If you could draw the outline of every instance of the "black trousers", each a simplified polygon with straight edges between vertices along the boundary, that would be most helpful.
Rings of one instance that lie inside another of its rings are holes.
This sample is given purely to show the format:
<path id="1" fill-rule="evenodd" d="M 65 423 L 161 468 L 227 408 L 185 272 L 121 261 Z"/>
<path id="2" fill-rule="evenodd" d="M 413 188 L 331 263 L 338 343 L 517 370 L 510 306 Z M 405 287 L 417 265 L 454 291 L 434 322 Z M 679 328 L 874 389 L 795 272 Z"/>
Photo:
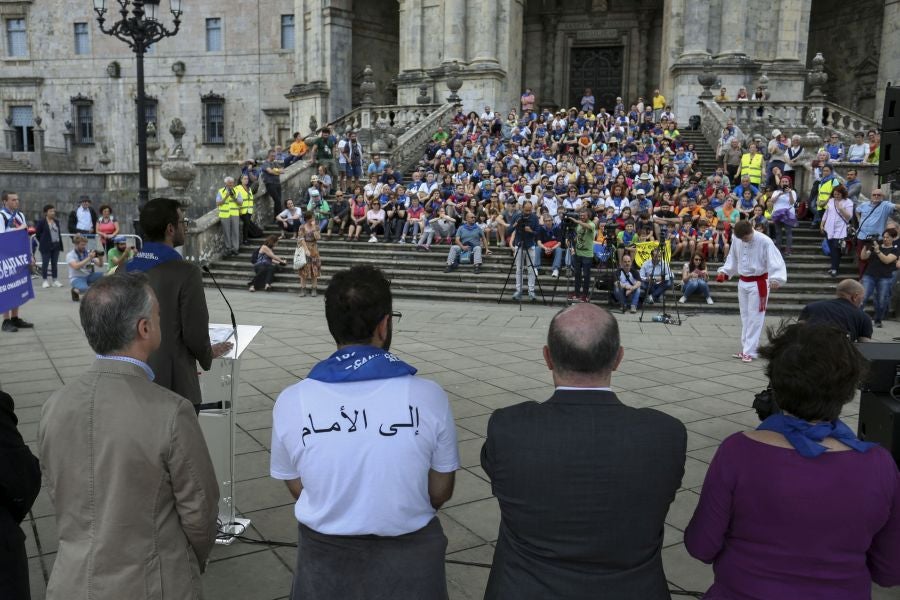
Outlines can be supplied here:
<path id="1" fill-rule="evenodd" d="M 54 279 L 58 279 L 58 260 L 60 253 L 59 247 L 57 247 L 47 252 L 41 252 L 42 260 L 42 278 L 47 279 L 49 271 Z"/>
<path id="2" fill-rule="evenodd" d="M 252 283 L 253 287 L 258 290 L 263 289 L 266 285 L 270 285 L 273 281 L 276 269 L 275 264 L 267 264 L 263 263 L 254 265 L 255 276 Z"/>
<path id="3" fill-rule="evenodd" d="M 265 183 L 266 193 L 272 198 L 273 204 L 273 220 L 275 215 L 277 215 L 282 212 L 282 191 L 280 182 L 276 183 L 267 181 Z"/>
<path id="4" fill-rule="evenodd" d="M 404 218 L 393 218 L 389 220 L 388 225 L 387 241 L 396 240 L 400 239 L 406 219 Z"/>
<path id="5" fill-rule="evenodd" d="M 590 271 L 593 261 L 593 257 L 583 257 L 576 254 L 573 258 L 574 276 L 574 285 L 575 293 L 581 296 L 590 296 L 590 290 L 591 276 Z"/>

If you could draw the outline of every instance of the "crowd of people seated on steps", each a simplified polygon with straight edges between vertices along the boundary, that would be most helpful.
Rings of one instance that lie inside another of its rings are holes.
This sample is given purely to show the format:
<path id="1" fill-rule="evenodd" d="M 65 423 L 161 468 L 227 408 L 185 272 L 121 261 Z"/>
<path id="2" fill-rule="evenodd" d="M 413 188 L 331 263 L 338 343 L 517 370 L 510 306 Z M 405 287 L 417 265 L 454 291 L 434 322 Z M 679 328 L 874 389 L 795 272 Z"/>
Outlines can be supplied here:
<path id="1" fill-rule="evenodd" d="M 878 132 L 859 133 L 846 148 L 839 139 L 829 139 L 811 161 L 816 183 L 808 195 L 795 189 L 795 170 L 808 161 L 798 135 L 790 139 L 776 128 L 769 139 L 745 139 L 731 121 L 727 123 L 715 152 L 715 171 L 702 172 L 697 149 L 682 136 L 675 113 L 658 89 L 646 103 L 643 98 L 627 105 L 618 97 L 614 106 L 599 106 L 588 89 L 576 107 L 559 110 L 540 108 L 530 90 L 523 93 L 521 106 L 504 114 L 486 105 L 481 112 L 460 109 L 449 124 L 438 128 L 420 161 L 409 174 L 400 173 L 386 158 L 373 153 L 368 163 L 354 131 L 335 136 L 327 127 L 309 145 L 297 137 L 288 152 L 270 152 L 268 163 L 244 167 L 250 183 L 278 166 L 302 159 L 313 161 L 318 169 L 308 187 L 282 209 L 278 190 L 276 221 L 287 237 L 296 238 L 308 210 L 323 239 L 409 244 L 427 253 L 435 245 L 447 245 L 452 271 L 461 259 L 479 265 L 487 253 L 479 249 L 477 264 L 473 247 L 509 245 L 525 203 L 531 203 L 540 223 L 531 257 L 538 271 L 545 265 L 554 278 L 572 265 L 574 250 L 563 238 L 563 215 L 587 206 L 596 231 L 597 259 L 607 265 L 620 266 L 627 254 L 637 271 L 648 257 L 647 244 L 660 245 L 660 259 L 682 274 L 668 279 L 682 289 L 681 303 L 694 296 L 713 303 L 706 277 L 706 262 L 719 262 L 729 253 L 732 226 L 740 219 L 751 219 L 756 229 L 770 235 L 786 257 L 793 253 L 793 230 L 804 217 L 819 226 L 833 194 L 846 194 L 855 204 L 862 199 L 855 171 L 840 180 L 829 163 L 838 160 L 877 161 Z M 465 242 L 457 233 L 468 224 L 470 213 L 479 232 L 470 231 Z M 647 297 L 649 289 L 645 281 L 643 294 L 630 293 L 624 306 Z"/>

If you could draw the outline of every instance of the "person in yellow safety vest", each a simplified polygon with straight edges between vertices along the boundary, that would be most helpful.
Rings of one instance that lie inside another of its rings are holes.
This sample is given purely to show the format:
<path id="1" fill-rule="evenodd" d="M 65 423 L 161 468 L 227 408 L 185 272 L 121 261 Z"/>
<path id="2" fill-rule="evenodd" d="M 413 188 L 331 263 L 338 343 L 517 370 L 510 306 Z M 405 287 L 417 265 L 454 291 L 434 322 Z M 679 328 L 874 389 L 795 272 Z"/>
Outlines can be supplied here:
<path id="1" fill-rule="evenodd" d="M 761 182 L 763 167 L 763 155 L 759 153 L 758 146 L 755 142 L 750 142 L 748 153 L 742 154 L 740 166 L 736 175 L 748 175 L 752 184 L 759 187 Z"/>
<path id="2" fill-rule="evenodd" d="M 821 176 L 818 183 L 818 189 L 815 201 L 815 207 L 816 211 L 813 222 L 813 226 L 817 226 L 822 219 L 830 198 L 832 197 L 833 189 L 842 183 L 840 179 L 833 173 L 833 168 L 829 165 L 823 165 L 821 168 Z"/>
<path id="3" fill-rule="evenodd" d="M 249 231 L 254 211 L 254 197 L 248 175 L 242 175 L 240 179 L 240 183 L 236 188 L 239 194 L 243 197 L 243 201 L 240 207 L 240 212 L 242 243 L 247 243 L 249 236 Z"/>
<path id="4" fill-rule="evenodd" d="M 225 256 L 238 255 L 240 246 L 240 209 L 244 198 L 235 187 L 234 178 L 229 176 L 224 179 L 225 186 L 217 191 L 216 202 L 225 244 Z"/>

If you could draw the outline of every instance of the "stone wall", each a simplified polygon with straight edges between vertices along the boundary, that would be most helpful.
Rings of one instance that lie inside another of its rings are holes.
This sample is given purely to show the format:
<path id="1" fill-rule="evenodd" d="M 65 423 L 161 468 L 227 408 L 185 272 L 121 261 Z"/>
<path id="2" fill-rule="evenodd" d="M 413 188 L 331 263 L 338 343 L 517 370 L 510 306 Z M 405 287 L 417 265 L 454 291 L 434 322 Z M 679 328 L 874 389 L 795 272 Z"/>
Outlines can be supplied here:
<path id="1" fill-rule="evenodd" d="M 294 50 L 280 50 L 281 15 L 294 14 L 294 0 L 270 0 L 257 6 L 232 1 L 198 0 L 184 4 L 185 12 L 179 34 L 159 42 L 145 58 L 146 93 L 157 100 L 161 139 L 172 118 L 181 117 L 188 129 L 184 142 L 186 153 L 198 161 L 240 160 L 288 133 L 289 104 L 284 95 L 292 83 Z M 129 171 L 137 168 L 135 55 L 124 43 L 100 32 L 91 2 L 74 3 L 64 0 L 17 3 L 25 12 L 28 33 L 29 55 L 24 60 L 4 60 L 0 86 L 0 113 L 5 117 L 14 104 L 30 104 L 46 129 L 46 147 L 64 147 L 65 121 L 74 121 L 70 98 L 80 95 L 93 101 L 95 145 L 75 147 L 74 155 L 79 169 L 97 169 L 101 143 L 109 147 L 110 171 Z M 225 97 L 225 145 L 203 145 L 201 95 L 212 92 Z M 205 51 L 206 18 L 221 17 L 223 24 L 223 52 Z M 89 23 L 90 54 L 74 54 L 74 22 Z M 159 8 L 163 23 L 172 24 L 166 1 Z M 119 77 L 111 77 L 106 70 L 113 61 L 119 65 Z M 184 63 L 185 72 L 179 78 L 172 69 L 176 62 Z M 118 17 L 115 3 L 111 3 L 111 19 Z M 168 149 L 164 145 L 159 154 L 163 156 Z"/>
<path id="2" fill-rule="evenodd" d="M 828 99 L 842 106 L 866 115 L 874 115 L 880 119 L 880 108 L 876 111 L 876 88 L 882 41 L 882 21 L 885 2 L 881 0 L 856 0 L 852 2 L 841 0 L 816 0 L 812 5 L 809 30 L 809 43 L 806 60 L 808 64 L 817 52 L 822 52 L 826 60 L 825 67 L 830 79 L 823 89 Z"/>
<path id="3" fill-rule="evenodd" d="M 395 104 L 397 100 L 396 84 L 392 81 L 399 71 L 399 16 L 396 8 L 397 0 L 370 0 L 363 2 L 356 2 L 354 6 L 352 48 L 352 106 L 358 106 L 363 99 L 359 89 L 365 65 L 371 65 L 376 89 L 374 96 L 374 103 L 384 105 Z"/>

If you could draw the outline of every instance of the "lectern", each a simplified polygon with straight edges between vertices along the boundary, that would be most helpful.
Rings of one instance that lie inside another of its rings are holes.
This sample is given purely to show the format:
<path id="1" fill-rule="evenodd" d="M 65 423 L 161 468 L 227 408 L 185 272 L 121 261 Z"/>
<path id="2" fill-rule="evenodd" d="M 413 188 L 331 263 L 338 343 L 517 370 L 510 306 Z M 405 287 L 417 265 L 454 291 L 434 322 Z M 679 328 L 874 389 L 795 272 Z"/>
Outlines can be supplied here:
<path id="1" fill-rule="evenodd" d="M 236 409 L 239 393 L 241 355 L 261 329 L 261 326 L 247 325 L 238 325 L 236 333 L 230 339 L 235 345 L 228 354 L 213 360 L 210 370 L 200 374 L 200 379 L 203 407 L 199 415 L 199 421 L 213 464 L 220 491 L 219 509 L 220 533 L 215 542 L 221 544 L 230 544 L 249 526 L 250 520 L 239 517 L 236 511 L 234 493 L 234 467 L 236 420 Z M 220 332 L 233 330 L 229 324 L 210 324 L 211 339 L 214 343 L 224 339 Z"/>

